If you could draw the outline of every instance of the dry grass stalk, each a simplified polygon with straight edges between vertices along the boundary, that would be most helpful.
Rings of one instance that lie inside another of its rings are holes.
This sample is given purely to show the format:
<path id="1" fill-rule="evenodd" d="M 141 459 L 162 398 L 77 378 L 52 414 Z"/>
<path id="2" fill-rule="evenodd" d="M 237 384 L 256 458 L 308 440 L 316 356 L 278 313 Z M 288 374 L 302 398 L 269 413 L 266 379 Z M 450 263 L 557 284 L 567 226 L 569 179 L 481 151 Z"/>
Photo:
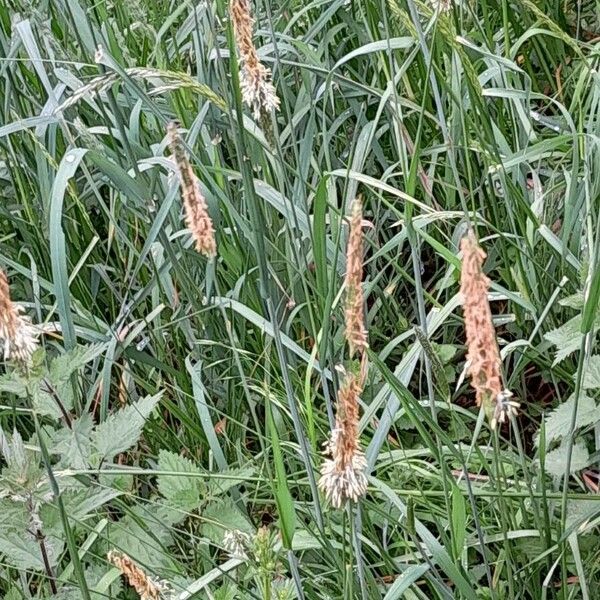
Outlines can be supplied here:
<path id="1" fill-rule="evenodd" d="M 0 339 L 4 347 L 4 359 L 13 361 L 26 370 L 31 364 L 32 356 L 38 345 L 38 332 L 27 316 L 22 315 L 23 308 L 11 301 L 10 290 L 6 274 L 0 268 Z"/>
<path id="2" fill-rule="evenodd" d="M 213 223 L 208 212 L 206 201 L 200 189 L 199 182 L 192 168 L 177 130 L 177 123 L 171 122 L 167 128 L 170 146 L 179 175 L 185 212 L 186 225 L 190 231 L 195 242 L 196 251 L 210 258 L 216 256 L 216 243 Z"/>
<path id="3" fill-rule="evenodd" d="M 256 49 L 253 42 L 253 32 L 254 20 L 251 14 L 250 0 L 231 0 L 230 9 L 234 30 L 236 43 L 242 64 L 242 69 L 240 75 L 240 82 L 243 100 L 251 109 L 256 119 L 279 108 L 279 99 L 272 83 L 270 70 L 261 63 Z"/>
<path id="4" fill-rule="evenodd" d="M 164 587 L 162 583 L 155 581 L 149 576 L 127 555 L 111 550 L 107 556 L 108 561 L 118 569 L 140 596 L 141 600 L 160 600 Z"/>
<path id="5" fill-rule="evenodd" d="M 349 500 L 356 502 L 367 492 L 367 463 L 359 443 L 359 397 L 362 390 L 359 378 L 354 373 L 348 373 L 338 393 L 335 428 L 327 445 L 326 453 L 332 457 L 325 460 L 322 466 L 319 487 L 324 493 L 328 501 L 336 508 L 340 508 Z"/>
<path id="6" fill-rule="evenodd" d="M 486 255 L 475 239 L 474 234 L 471 232 L 461 240 L 462 259 L 461 284 L 460 290 L 463 298 L 463 306 L 467 344 L 467 364 L 472 386 L 475 390 L 477 405 L 484 406 L 494 428 L 498 422 L 503 423 L 507 417 L 516 414 L 517 402 L 510 400 L 511 392 L 503 389 L 501 373 L 501 359 L 499 351 L 488 298 L 489 280 L 482 268 Z"/>
<path id="7" fill-rule="evenodd" d="M 363 261 L 362 204 L 359 198 L 353 201 L 347 252 L 345 285 L 346 289 L 345 310 L 345 333 L 351 357 L 358 353 L 362 354 L 367 347 L 367 333 L 364 321 L 364 299 L 362 287 L 363 269 Z"/>

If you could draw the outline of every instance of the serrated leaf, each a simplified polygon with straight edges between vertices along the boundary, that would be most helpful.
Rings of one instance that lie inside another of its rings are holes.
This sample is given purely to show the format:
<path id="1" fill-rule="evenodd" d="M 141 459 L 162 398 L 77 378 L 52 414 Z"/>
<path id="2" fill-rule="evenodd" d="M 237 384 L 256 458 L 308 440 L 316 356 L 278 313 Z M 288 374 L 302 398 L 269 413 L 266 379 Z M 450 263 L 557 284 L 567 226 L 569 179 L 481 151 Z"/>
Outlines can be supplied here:
<path id="1" fill-rule="evenodd" d="M 22 600 L 23 598 L 22 594 L 14 587 L 9 590 L 7 594 L 5 595 L 4 600 Z"/>
<path id="2" fill-rule="evenodd" d="M 592 355 L 589 360 L 583 375 L 583 389 L 596 389 L 600 388 L 600 355 Z"/>
<path id="3" fill-rule="evenodd" d="M 214 500 L 208 504 L 202 513 L 203 523 L 201 527 L 201 533 L 206 537 L 216 544 L 221 544 L 224 536 L 227 531 L 238 530 L 251 535 L 255 533 L 252 526 L 230 498 L 226 497 L 221 499 Z"/>
<path id="4" fill-rule="evenodd" d="M 90 413 L 85 413 L 80 418 L 73 421 L 71 428 L 65 427 L 59 430 L 54 436 L 49 449 L 52 454 L 57 454 L 61 456 L 59 465 L 64 468 L 84 469 L 88 466 L 90 453 L 90 439 L 93 426 L 93 421 Z"/>
<path id="5" fill-rule="evenodd" d="M 27 387 L 27 380 L 19 375 L 18 371 L 14 370 L 6 374 L 0 375 L 0 392 L 10 393 L 22 398 L 27 397 L 28 392 Z"/>
<path id="6" fill-rule="evenodd" d="M 128 555 L 141 564 L 150 572 L 154 572 L 164 569 L 172 570 L 175 574 L 179 569 L 167 548 L 174 542 L 169 528 L 158 517 L 159 513 L 154 514 L 150 511 L 138 506 L 122 519 L 111 525 L 109 534 L 110 548 L 118 548 L 122 552 Z"/>
<path id="7" fill-rule="evenodd" d="M 584 307 L 584 296 L 582 291 L 578 291 L 578 292 L 563 299 L 559 300 L 560 305 L 580 310 Z"/>
<path id="8" fill-rule="evenodd" d="M 245 482 L 255 474 L 255 469 L 252 467 L 241 467 L 243 468 L 231 469 L 227 469 L 214 476 L 209 480 L 207 485 L 209 495 L 215 496 L 223 494 L 233 487 L 234 487 Z"/>
<path id="9" fill-rule="evenodd" d="M 548 414 L 545 418 L 546 440 L 546 444 L 549 445 L 553 442 L 562 438 L 568 433 L 571 425 L 572 415 L 574 409 L 575 399 L 574 393 L 562 404 Z M 579 400 L 575 430 L 600 421 L 600 415 L 596 404 L 594 400 L 586 395 L 582 395 Z M 536 447 L 539 443 L 539 432 L 534 439 Z"/>
<path id="10" fill-rule="evenodd" d="M 93 513 L 105 504 L 115 498 L 122 494 L 119 490 L 107 488 L 85 488 L 80 490 L 67 492 L 63 498 L 69 517 L 76 522 L 81 521 L 88 515 Z"/>
<path id="11" fill-rule="evenodd" d="M 0 554 L 4 555 L 5 562 L 19 569 L 24 570 L 32 569 L 41 571 L 45 568 L 39 544 L 30 533 L 21 534 L 13 531 L 5 534 L 0 537 Z M 63 545 L 61 541 L 55 538 L 45 537 L 45 546 L 49 562 L 52 566 L 56 565 L 60 556 Z"/>
<path id="12" fill-rule="evenodd" d="M 592 531 L 590 528 L 586 528 L 585 526 L 589 520 L 596 517 L 600 511 L 600 502 L 589 500 L 571 500 L 568 502 L 566 523 L 568 528 L 573 526 L 577 526 L 577 533 L 580 535 L 584 533 L 588 533 Z"/>
<path id="13" fill-rule="evenodd" d="M 544 338 L 558 348 L 555 354 L 554 366 L 559 363 L 571 354 L 580 348 L 583 335 L 580 330 L 582 322 L 582 315 L 577 315 L 561 326 L 545 334 Z"/>
<path id="14" fill-rule="evenodd" d="M 0 426 L 0 449 L 7 465 L 1 472 L 2 478 L 13 493 L 20 494 L 26 491 L 33 491 L 38 485 L 42 477 L 42 471 L 39 465 L 38 459 L 34 452 L 26 449 L 21 436 L 18 431 L 14 431 L 12 437 L 9 439 Z"/>
<path id="15" fill-rule="evenodd" d="M 567 464 L 567 444 L 564 443 L 556 449 L 547 453 L 545 459 L 545 469 L 547 473 L 557 478 L 563 477 L 565 473 Z M 590 457 L 589 452 L 583 441 L 579 440 L 573 446 L 570 467 L 570 474 L 574 473 L 583 469 L 590 464 Z"/>
<path id="16" fill-rule="evenodd" d="M 55 385 L 60 385 L 64 382 L 69 381 L 70 377 L 92 360 L 104 351 L 104 345 L 97 344 L 88 346 L 79 346 L 53 359 L 49 369 L 49 379 Z"/>
<path id="17" fill-rule="evenodd" d="M 109 416 L 104 422 L 98 425 L 92 433 L 91 442 L 98 459 L 111 462 L 116 455 L 129 449 L 137 443 L 141 435 L 145 422 L 160 399 L 162 392 L 153 396 L 147 396 Z"/>
<path id="18" fill-rule="evenodd" d="M 158 489 L 168 502 L 168 504 L 183 511 L 181 518 L 185 518 L 185 512 L 191 512 L 201 505 L 204 495 L 204 485 L 201 477 L 202 471 L 191 461 L 187 458 L 166 450 L 160 450 L 158 460 L 158 470 L 163 471 L 170 471 L 178 473 L 177 475 L 158 475 Z"/>
<path id="19" fill-rule="evenodd" d="M 102 353 L 104 349 L 104 345 L 91 345 L 89 346 L 79 346 L 53 359 L 48 372 L 47 381 L 43 381 L 40 387 L 42 394 L 39 399 L 40 409 L 49 408 L 54 410 L 54 416 L 59 417 L 61 413 L 56 414 L 57 409 L 55 399 L 50 395 L 44 393 L 49 384 L 52 389 L 53 393 L 57 395 L 62 405 L 68 410 L 72 410 L 75 391 L 70 377 L 80 370 L 89 362 Z M 49 397 L 51 401 L 48 403 L 46 397 Z"/>

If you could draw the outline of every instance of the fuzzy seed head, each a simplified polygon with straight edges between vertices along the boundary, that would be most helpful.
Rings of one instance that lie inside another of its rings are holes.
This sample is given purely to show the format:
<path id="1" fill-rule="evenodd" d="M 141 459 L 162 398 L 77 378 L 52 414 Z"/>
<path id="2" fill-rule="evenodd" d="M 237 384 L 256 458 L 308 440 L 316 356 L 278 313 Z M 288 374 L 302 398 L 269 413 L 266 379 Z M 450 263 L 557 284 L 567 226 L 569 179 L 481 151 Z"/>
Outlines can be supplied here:
<path id="1" fill-rule="evenodd" d="M 191 166 L 178 132 L 176 123 L 172 122 L 167 127 L 170 147 L 177 169 L 180 181 L 186 224 L 191 233 L 195 243 L 196 250 L 210 259 L 216 255 L 216 244 L 214 226 L 208 210 L 206 201 L 200 189 L 199 182 Z"/>
<path id="2" fill-rule="evenodd" d="M 111 550 L 107 556 L 108 561 L 118 569 L 140 596 L 141 600 L 160 600 L 161 594 L 167 587 L 160 582 L 154 580 L 149 576 L 127 555 Z"/>
<path id="3" fill-rule="evenodd" d="M 322 466 L 319 487 L 323 492 L 330 503 L 336 508 L 341 508 L 348 500 L 356 502 L 366 494 L 368 482 L 367 475 L 367 463 L 360 446 L 358 431 L 359 419 L 359 406 L 358 401 L 361 390 L 359 379 L 353 374 L 348 374 L 338 393 L 337 405 L 336 424 L 326 448 L 326 454 L 332 457 L 325 460 Z"/>
<path id="4" fill-rule="evenodd" d="M 520 407 L 520 403 L 512 399 L 513 395 L 509 390 L 503 390 L 495 399 L 494 413 L 491 422 L 491 428 L 495 429 L 498 423 L 503 424 L 508 420 L 518 415 L 518 408 Z"/>
<path id="5" fill-rule="evenodd" d="M 279 109 L 279 99 L 272 83 L 270 70 L 260 62 L 257 51 L 253 42 L 253 32 L 254 20 L 251 13 L 249 0 L 231 0 L 230 9 L 236 42 L 242 67 L 240 75 L 240 83 L 243 101 L 249 106 L 255 119 Z"/>
<path id="6" fill-rule="evenodd" d="M 240 530 L 228 530 L 225 534 L 223 540 L 223 547 L 230 557 L 239 559 L 248 560 L 248 555 L 247 550 L 251 543 L 251 537 L 246 533 Z"/>
<path id="7" fill-rule="evenodd" d="M 510 396 L 503 390 L 501 375 L 501 359 L 499 351 L 488 298 L 489 280 L 482 268 L 486 255 L 477 242 L 472 231 L 461 240 L 462 260 L 461 283 L 460 289 L 463 301 L 467 347 L 467 363 L 472 385 L 476 393 L 477 406 L 483 405 L 494 426 L 497 421 L 503 422 L 516 408 L 514 402 L 506 402 Z"/>
<path id="8" fill-rule="evenodd" d="M 0 268 L 0 339 L 4 348 L 4 359 L 13 361 L 26 370 L 31 364 L 32 356 L 38 346 L 38 332 L 27 316 L 20 314 L 24 311 L 22 307 L 13 303 L 10 296 L 10 290 L 6 274 Z"/>
<path id="9" fill-rule="evenodd" d="M 362 354 L 367 347 L 367 333 L 364 321 L 364 299 L 362 287 L 363 269 L 363 259 L 362 204 L 359 198 L 353 201 L 347 250 L 345 286 L 346 290 L 345 307 L 345 333 L 351 357 L 358 353 Z"/>

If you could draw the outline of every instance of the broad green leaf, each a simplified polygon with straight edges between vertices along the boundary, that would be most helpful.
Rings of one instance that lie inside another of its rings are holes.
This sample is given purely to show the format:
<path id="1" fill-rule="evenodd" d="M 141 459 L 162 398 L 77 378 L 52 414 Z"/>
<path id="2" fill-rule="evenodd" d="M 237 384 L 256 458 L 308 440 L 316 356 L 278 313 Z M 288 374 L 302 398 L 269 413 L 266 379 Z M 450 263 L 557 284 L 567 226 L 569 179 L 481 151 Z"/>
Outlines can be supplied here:
<path id="1" fill-rule="evenodd" d="M 85 413 L 78 419 L 73 420 L 71 428 L 64 427 L 57 431 L 52 440 L 52 444 L 48 447 L 51 453 L 60 455 L 60 466 L 65 468 L 82 469 L 87 468 L 90 454 L 90 439 L 93 427 L 93 421 L 90 413 Z"/>
<path id="2" fill-rule="evenodd" d="M 91 438 L 92 446 L 99 460 L 111 461 L 116 455 L 129 449 L 137 443 L 141 435 L 146 420 L 159 401 L 162 394 L 159 393 L 153 396 L 148 396 L 122 409 L 111 415 L 102 423 L 97 426 L 93 432 Z"/>
<path id="3" fill-rule="evenodd" d="M 246 482 L 250 478 L 254 476 L 256 470 L 252 467 L 241 467 L 243 468 L 232 469 L 228 469 L 218 473 L 218 475 L 213 475 L 208 482 L 208 495 L 215 496 L 223 494 L 233 487 Z"/>
<path id="4" fill-rule="evenodd" d="M 29 569 L 34 570 L 43 571 L 45 568 L 39 544 L 32 534 L 27 532 L 21 533 L 12 531 L 0 536 L 0 555 L 4 555 L 4 562 L 23 570 Z M 56 565 L 62 551 L 63 543 L 59 540 L 53 537 L 45 537 L 45 546 L 49 561 L 52 566 Z"/>
<path id="5" fill-rule="evenodd" d="M 596 389 L 600 388 L 600 355 L 594 355 L 590 357 L 583 375 L 583 389 Z"/>
<path id="6" fill-rule="evenodd" d="M 565 473 L 567 462 L 567 445 L 564 443 L 556 449 L 547 453 L 545 460 L 545 468 L 546 472 L 557 478 L 563 477 Z M 590 456 L 586 446 L 582 440 L 578 440 L 573 446 L 570 467 L 570 474 L 574 473 L 583 469 L 590 464 Z"/>
<path id="7" fill-rule="evenodd" d="M 85 346 L 78 346 L 73 349 L 62 354 L 53 359 L 50 365 L 47 382 L 42 381 L 41 386 L 41 391 L 47 396 L 46 390 L 49 384 L 54 392 L 58 397 L 60 401 L 67 410 L 71 410 L 74 404 L 73 397 L 75 390 L 70 377 L 81 370 L 85 365 L 103 352 L 106 346 L 102 344 Z M 63 415 L 56 405 L 55 400 L 51 398 L 49 407 L 57 418 Z"/>
<path id="8" fill-rule="evenodd" d="M 70 491 L 64 494 L 63 499 L 70 518 L 77 522 L 82 520 L 87 516 L 93 513 L 105 504 L 115 498 L 121 495 L 121 491 L 108 488 L 93 488 L 89 487 L 74 491 Z"/>
<path id="9" fill-rule="evenodd" d="M 191 461 L 187 458 L 166 450 L 160 450 L 158 460 L 158 470 L 178 473 L 171 475 L 158 475 L 157 479 L 159 492 L 164 496 L 169 505 L 182 510 L 181 519 L 185 518 L 185 512 L 190 512 L 198 508 L 202 503 L 205 493 L 205 487 L 201 477 L 202 471 Z"/>
<path id="10" fill-rule="evenodd" d="M 554 442 L 566 436 L 570 428 L 572 419 L 572 415 L 575 405 L 575 397 L 573 393 L 567 400 L 552 411 L 545 417 L 546 443 L 548 446 Z M 575 430 L 580 428 L 600 421 L 600 415 L 595 401 L 591 398 L 585 395 L 581 395 L 579 400 Z M 536 446 L 539 445 L 539 432 L 534 439 Z"/>
<path id="11" fill-rule="evenodd" d="M 577 315 L 561 326 L 545 334 L 544 338 L 557 347 L 553 366 L 559 363 L 571 354 L 579 349 L 581 345 L 582 335 L 581 331 L 582 315 Z"/>
<path id="12" fill-rule="evenodd" d="M 201 527 L 201 533 L 213 542 L 217 544 L 221 544 L 226 531 L 239 530 L 250 535 L 254 535 L 254 529 L 232 500 L 228 498 L 212 500 L 206 507 L 202 514 L 203 523 Z"/>
<path id="13" fill-rule="evenodd" d="M 110 526 L 109 535 L 111 548 L 117 548 L 131 557 L 152 572 L 160 569 L 171 568 L 175 571 L 179 570 L 168 548 L 174 542 L 168 526 L 158 518 L 159 514 L 155 514 L 150 510 L 143 510 L 139 506 L 134 509 L 129 514 Z"/>

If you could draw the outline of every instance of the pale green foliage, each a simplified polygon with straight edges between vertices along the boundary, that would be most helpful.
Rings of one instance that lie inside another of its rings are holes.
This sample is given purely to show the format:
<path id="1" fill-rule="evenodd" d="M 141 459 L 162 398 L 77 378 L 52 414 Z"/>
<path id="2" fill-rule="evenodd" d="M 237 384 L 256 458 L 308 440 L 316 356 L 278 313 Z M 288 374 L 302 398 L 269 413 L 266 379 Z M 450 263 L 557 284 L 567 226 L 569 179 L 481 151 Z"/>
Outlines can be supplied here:
<path id="1" fill-rule="evenodd" d="M 546 444 L 549 446 L 552 442 L 560 440 L 567 436 L 570 430 L 573 410 L 575 403 L 575 396 L 571 395 L 567 400 L 544 417 Z M 596 403 L 591 397 L 582 394 L 579 399 L 574 431 L 576 432 L 583 427 L 600 422 L 600 414 Z M 540 437 L 538 432 L 535 438 L 536 445 L 539 444 Z"/>
<path id="2" fill-rule="evenodd" d="M 557 448 L 551 451 L 546 454 L 544 464 L 546 472 L 556 478 L 564 477 L 567 468 L 568 450 L 567 445 L 563 443 Z M 582 440 L 578 440 L 573 446 L 569 472 L 574 473 L 583 469 L 590 464 L 590 457 L 589 452 Z"/>
<path id="3" fill-rule="evenodd" d="M 111 414 L 106 420 L 98 425 L 91 434 L 91 442 L 93 462 L 97 464 L 103 461 L 112 461 L 116 455 L 127 450 L 137 443 L 146 421 L 160 400 L 161 393 L 152 396 L 148 396 Z"/>
<path id="4" fill-rule="evenodd" d="M 201 471 L 188 459 L 172 452 L 161 450 L 158 459 L 158 470 L 163 471 L 172 471 L 173 474 L 162 474 L 158 476 L 158 489 L 169 505 L 180 510 L 184 513 L 193 511 L 200 506 L 204 499 L 206 490 L 204 483 L 201 477 Z"/>
<path id="5" fill-rule="evenodd" d="M 228 531 L 233 530 L 238 530 L 251 535 L 255 533 L 254 528 L 236 505 L 234 501 L 228 498 L 211 500 L 203 510 L 201 518 L 202 522 L 201 529 L 202 535 L 206 537 L 216 544 L 222 544 L 223 538 Z"/>

